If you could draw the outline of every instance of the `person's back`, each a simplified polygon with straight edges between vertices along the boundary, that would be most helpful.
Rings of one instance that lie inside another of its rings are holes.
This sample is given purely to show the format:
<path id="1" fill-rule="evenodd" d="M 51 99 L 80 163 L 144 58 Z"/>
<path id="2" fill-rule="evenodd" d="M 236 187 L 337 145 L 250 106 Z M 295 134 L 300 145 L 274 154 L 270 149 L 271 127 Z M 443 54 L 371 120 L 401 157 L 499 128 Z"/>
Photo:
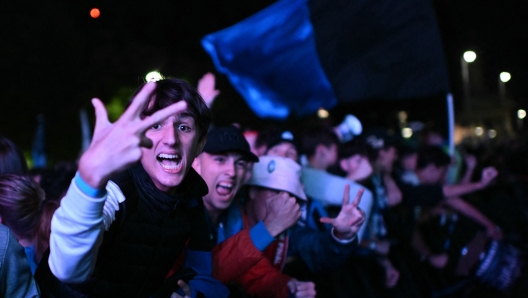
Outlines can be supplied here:
<path id="1" fill-rule="evenodd" d="M 10 298 L 11 297 L 40 297 L 37 284 L 35 282 L 32 275 L 23 249 L 7 226 L 0 224 L 0 297 Z"/>

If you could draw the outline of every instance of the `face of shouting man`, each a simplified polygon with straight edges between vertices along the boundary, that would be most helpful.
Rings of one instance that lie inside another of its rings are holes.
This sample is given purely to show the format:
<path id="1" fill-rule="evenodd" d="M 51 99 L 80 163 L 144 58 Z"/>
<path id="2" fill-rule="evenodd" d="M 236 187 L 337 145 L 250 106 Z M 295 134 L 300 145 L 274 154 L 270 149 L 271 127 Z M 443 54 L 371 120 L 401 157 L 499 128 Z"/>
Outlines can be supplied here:
<path id="1" fill-rule="evenodd" d="M 153 146 L 150 148 L 142 148 L 142 153 L 141 162 L 145 170 L 149 175 L 157 188 L 164 192 L 168 192 L 173 188 L 180 184 L 183 179 L 190 168 L 194 159 L 203 145 L 203 140 L 200 141 L 199 133 L 194 120 L 188 113 L 183 112 L 169 117 L 163 121 L 153 125 L 146 133 L 146 137 L 152 140 Z"/>

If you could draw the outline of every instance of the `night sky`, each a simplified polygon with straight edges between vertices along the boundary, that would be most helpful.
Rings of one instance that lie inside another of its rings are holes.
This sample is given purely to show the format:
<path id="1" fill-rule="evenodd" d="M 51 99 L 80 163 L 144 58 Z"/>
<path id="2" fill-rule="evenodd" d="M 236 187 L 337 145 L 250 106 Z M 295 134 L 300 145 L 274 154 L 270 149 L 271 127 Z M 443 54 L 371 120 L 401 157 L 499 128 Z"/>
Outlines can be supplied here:
<path id="1" fill-rule="evenodd" d="M 0 72 L 2 76 L 0 107 L 0 133 L 12 139 L 25 151 L 30 150 L 38 114 L 44 114 L 46 121 L 46 148 L 51 161 L 76 158 L 80 148 L 79 110 L 84 107 L 93 116 L 89 100 L 97 96 L 107 103 L 116 98 L 126 98 L 143 80 L 144 74 L 156 69 L 166 76 L 185 78 L 193 86 L 204 73 L 215 70 L 210 58 L 201 47 L 200 40 L 203 36 L 234 24 L 273 3 L 269 0 L 232 1 L 130 1 L 116 0 L 94 1 L 74 1 L 58 0 L 51 3 L 44 1 L 4 1 L 0 15 Z M 460 58 L 463 52 L 470 49 L 477 52 L 477 60 L 471 65 L 477 92 L 487 96 L 495 96 L 498 92 L 498 75 L 502 70 L 512 73 L 512 80 L 506 84 L 508 96 L 522 106 L 528 96 L 528 59 L 525 51 L 528 40 L 528 12 L 519 1 L 472 1 L 434 0 L 434 5 L 444 49 L 451 87 L 459 108 L 462 91 L 462 81 L 460 71 Z M 217 74 L 217 85 L 222 92 L 213 108 L 216 124 L 225 124 L 236 121 L 246 125 L 262 125 L 265 121 L 255 121 L 255 116 L 232 87 L 225 76 Z M 382 112 L 363 105 L 364 111 L 353 111 L 357 115 Z M 100 8 L 101 16 L 95 20 L 90 17 L 90 10 L 95 7 Z"/>

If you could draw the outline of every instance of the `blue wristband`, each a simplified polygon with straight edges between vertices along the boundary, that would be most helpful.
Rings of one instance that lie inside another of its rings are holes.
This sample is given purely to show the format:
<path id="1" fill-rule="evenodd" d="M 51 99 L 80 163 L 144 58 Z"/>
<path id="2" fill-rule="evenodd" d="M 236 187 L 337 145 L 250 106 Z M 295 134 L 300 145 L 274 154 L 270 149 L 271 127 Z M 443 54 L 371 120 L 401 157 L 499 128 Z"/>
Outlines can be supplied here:
<path id="1" fill-rule="evenodd" d="M 86 183 L 82 178 L 79 173 L 80 172 L 77 172 L 74 178 L 74 180 L 76 184 L 82 192 L 88 196 L 95 198 L 100 198 L 106 195 L 106 189 L 96 189 Z"/>

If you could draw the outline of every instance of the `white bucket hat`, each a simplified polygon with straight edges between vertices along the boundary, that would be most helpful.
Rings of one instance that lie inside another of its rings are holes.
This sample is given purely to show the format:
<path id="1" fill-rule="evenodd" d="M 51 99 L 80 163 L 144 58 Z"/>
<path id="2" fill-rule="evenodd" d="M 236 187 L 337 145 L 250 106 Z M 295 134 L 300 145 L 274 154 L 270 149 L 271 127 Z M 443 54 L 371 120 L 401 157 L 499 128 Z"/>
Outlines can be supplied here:
<path id="1" fill-rule="evenodd" d="M 247 185 L 253 185 L 278 190 L 285 191 L 302 200 L 307 200 L 303 187 L 300 180 L 301 176 L 301 166 L 291 159 L 277 156 L 261 156 L 259 162 L 254 164 L 252 171 L 252 175 L 250 179 L 247 183 Z"/>

